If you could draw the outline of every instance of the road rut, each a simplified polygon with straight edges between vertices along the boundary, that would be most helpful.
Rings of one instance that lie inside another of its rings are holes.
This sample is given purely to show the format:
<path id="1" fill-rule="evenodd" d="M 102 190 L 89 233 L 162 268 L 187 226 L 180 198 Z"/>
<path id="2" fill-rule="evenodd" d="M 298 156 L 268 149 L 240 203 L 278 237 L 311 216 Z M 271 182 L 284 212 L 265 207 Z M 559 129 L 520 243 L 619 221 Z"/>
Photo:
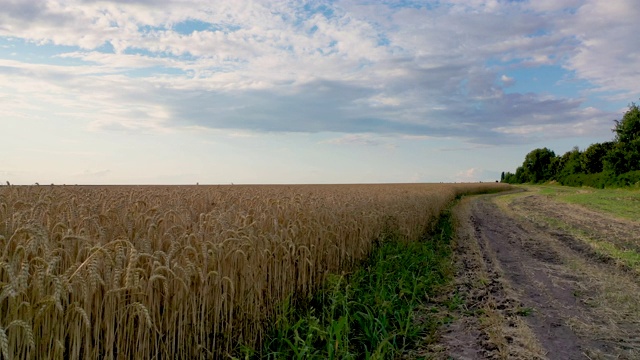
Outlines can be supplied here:
<path id="1" fill-rule="evenodd" d="M 556 208 L 550 199 L 542 196 L 524 194 L 507 203 L 496 202 L 500 195 L 465 198 L 455 210 L 458 233 L 455 252 L 457 273 L 455 289 L 451 295 L 464 298 L 463 304 L 443 333 L 439 353 L 432 354 L 434 358 L 473 359 L 640 359 L 640 288 L 636 276 L 602 257 L 594 256 L 594 249 L 562 228 L 556 228 L 538 219 L 553 217 L 557 220 L 554 224 L 563 224 L 562 212 L 549 210 Z M 603 239 L 611 229 L 606 216 L 590 216 L 594 221 L 574 221 L 572 226 L 583 226 L 582 231 Z M 615 243 L 636 244 L 628 229 L 621 229 Z M 578 207 L 571 207 L 571 219 L 589 218 L 589 211 Z"/>

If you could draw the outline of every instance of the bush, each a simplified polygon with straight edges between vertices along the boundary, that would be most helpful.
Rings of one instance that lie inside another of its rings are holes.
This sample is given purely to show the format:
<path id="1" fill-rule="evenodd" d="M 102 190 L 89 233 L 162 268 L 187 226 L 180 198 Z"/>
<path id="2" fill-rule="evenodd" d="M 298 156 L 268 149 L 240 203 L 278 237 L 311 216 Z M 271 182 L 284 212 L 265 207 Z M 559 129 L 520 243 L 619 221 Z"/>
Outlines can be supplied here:
<path id="1" fill-rule="evenodd" d="M 640 171 L 632 171 L 617 176 L 611 172 L 603 172 L 595 174 L 582 174 L 584 173 L 572 174 L 558 179 L 559 183 L 566 186 L 573 186 L 578 187 L 585 186 L 602 189 L 605 188 L 616 188 L 634 186 L 640 186 Z"/>

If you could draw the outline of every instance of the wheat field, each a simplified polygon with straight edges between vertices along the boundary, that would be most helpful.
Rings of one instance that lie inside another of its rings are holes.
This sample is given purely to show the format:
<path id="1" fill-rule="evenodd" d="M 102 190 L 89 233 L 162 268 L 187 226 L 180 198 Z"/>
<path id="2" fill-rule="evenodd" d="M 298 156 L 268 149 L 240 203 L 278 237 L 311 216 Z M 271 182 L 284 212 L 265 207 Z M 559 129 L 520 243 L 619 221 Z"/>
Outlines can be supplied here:
<path id="1" fill-rule="evenodd" d="M 409 241 L 424 233 L 439 213 L 458 195 L 502 189 L 503 184 L 477 184 L 295 185 L 213 186 L 0 186 L 0 359 L 58 358 L 83 359 L 203 359 L 228 357 L 242 344 L 257 345 L 268 329 L 268 320 L 277 316 L 278 305 L 289 297 L 305 297 L 319 287 L 328 274 L 347 271 L 366 257 L 385 231 L 397 231 Z"/>

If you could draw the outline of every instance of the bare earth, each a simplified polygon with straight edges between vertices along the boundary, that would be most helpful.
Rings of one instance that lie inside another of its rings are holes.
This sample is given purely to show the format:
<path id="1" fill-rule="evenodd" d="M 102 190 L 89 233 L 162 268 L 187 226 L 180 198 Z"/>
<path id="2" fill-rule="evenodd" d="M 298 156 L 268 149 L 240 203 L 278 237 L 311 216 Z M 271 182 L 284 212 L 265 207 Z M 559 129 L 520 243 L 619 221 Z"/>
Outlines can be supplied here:
<path id="1" fill-rule="evenodd" d="M 458 206 L 455 215 L 459 231 L 456 242 L 456 285 L 449 296 L 462 302 L 451 314 L 452 322 L 445 326 L 440 343 L 424 352 L 421 357 L 443 359 L 640 359 L 640 283 L 638 273 L 616 260 L 597 251 L 592 244 L 596 241 L 608 241 L 621 248 L 638 249 L 640 244 L 640 224 L 591 211 L 582 207 L 558 203 L 542 195 L 523 193 L 508 198 L 499 195 L 465 198 Z"/>

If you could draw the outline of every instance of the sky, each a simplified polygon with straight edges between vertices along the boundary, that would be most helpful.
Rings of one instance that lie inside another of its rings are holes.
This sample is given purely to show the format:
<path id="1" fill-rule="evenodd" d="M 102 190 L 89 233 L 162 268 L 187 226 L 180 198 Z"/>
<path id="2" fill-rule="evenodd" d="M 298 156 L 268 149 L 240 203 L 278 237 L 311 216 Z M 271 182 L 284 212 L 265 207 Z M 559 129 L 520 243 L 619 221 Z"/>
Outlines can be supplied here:
<path id="1" fill-rule="evenodd" d="M 383 183 L 496 181 L 502 171 L 515 171 L 529 151 L 546 146 L 558 154 L 612 139 L 613 120 L 621 118 L 630 103 L 640 98 L 640 8 L 635 0 L 440 0 L 436 1 L 388 0 L 249 1 L 181 0 L 0 0 L 0 181 L 18 184 L 167 184 Z"/>

